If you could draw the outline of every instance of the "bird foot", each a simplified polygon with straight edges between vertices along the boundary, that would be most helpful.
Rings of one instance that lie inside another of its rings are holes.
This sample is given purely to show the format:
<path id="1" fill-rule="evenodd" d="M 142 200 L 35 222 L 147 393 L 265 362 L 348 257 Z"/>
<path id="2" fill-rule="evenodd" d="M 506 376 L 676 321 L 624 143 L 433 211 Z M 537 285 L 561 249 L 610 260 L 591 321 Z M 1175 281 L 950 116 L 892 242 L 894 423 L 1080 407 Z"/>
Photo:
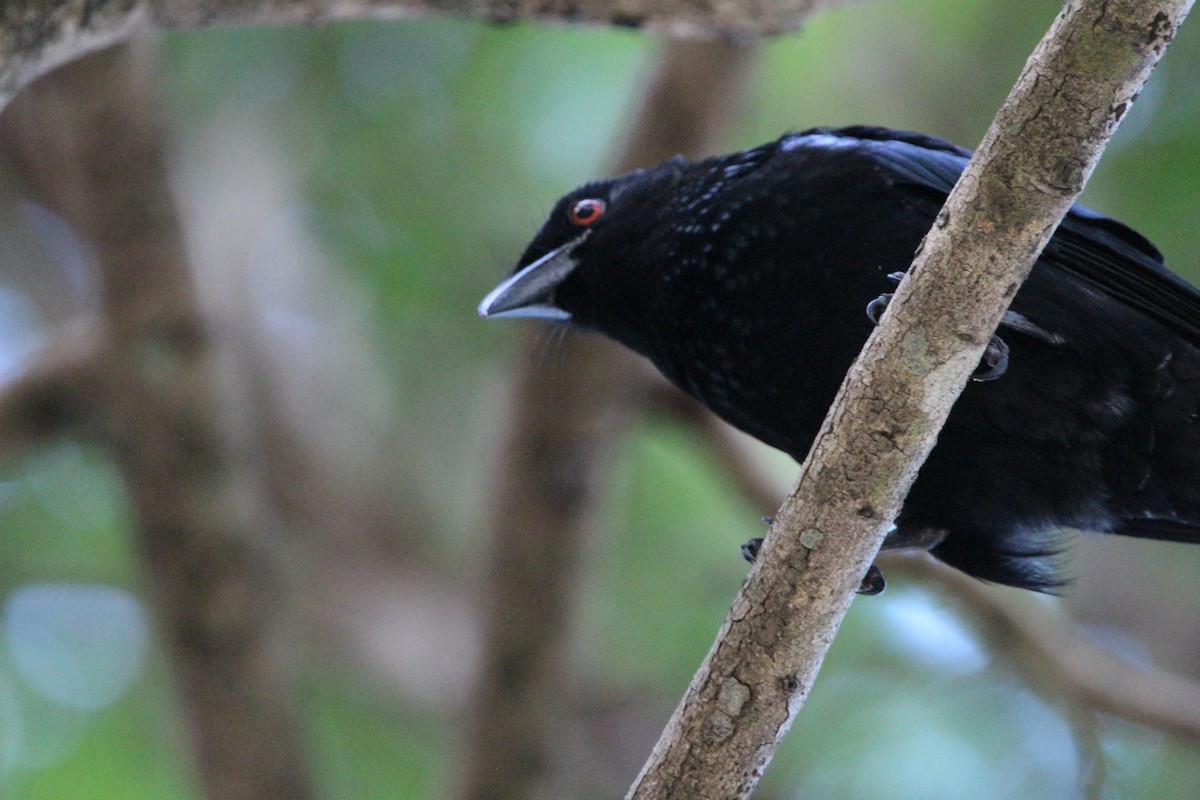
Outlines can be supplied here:
<path id="1" fill-rule="evenodd" d="M 886 587 L 886 582 L 881 571 L 876 565 L 872 564 L 862 579 L 859 588 L 855 590 L 857 594 L 868 596 L 874 596 L 883 592 Z M 755 537 L 743 544 L 740 549 L 742 555 L 745 560 L 751 563 L 755 562 L 760 551 L 763 541 L 762 537 Z"/>
<path id="2" fill-rule="evenodd" d="M 884 311 L 894 296 L 892 293 L 884 293 L 870 302 L 866 307 L 866 314 L 872 323 L 878 325 L 881 317 Z"/>
<path id="3" fill-rule="evenodd" d="M 882 572 L 877 565 L 871 564 L 863 578 L 858 589 L 856 591 L 857 594 L 867 596 L 875 596 L 880 594 L 886 589 L 886 582 Z"/>
<path id="4" fill-rule="evenodd" d="M 998 379 L 1007 371 L 1010 350 L 1006 342 L 997 335 L 993 335 L 989 341 L 979 365 L 971 376 L 972 381 L 985 382 Z M 872 323 L 878 325 L 885 310 L 894 297 L 894 293 L 883 293 L 866 305 L 866 314 Z M 903 273 L 893 273 L 887 276 L 895 281 L 903 277 Z"/>
<path id="5" fill-rule="evenodd" d="M 755 563 L 763 542 L 763 537 L 755 537 L 740 546 L 740 551 L 743 557 L 748 563 Z"/>
<path id="6" fill-rule="evenodd" d="M 971 376 L 972 381 L 983 382 L 994 380 L 1002 376 L 1007 370 L 1009 359 L 1009 347 L 1006 342 L 997 335 L 993 335 L 989 341 L 979 365 Z"/>
<path id="7" fill-rule="evenodd" d="M 873 324 L 877 325 L 884 311 L 894 296 L 894 293 L 884 293 L 868 304 L 866 308 L 866 314 Z M 886 276 L 889 280 L 898 285 L 903 279 L 906 273 L 904 272 L 893 272 Z"/>

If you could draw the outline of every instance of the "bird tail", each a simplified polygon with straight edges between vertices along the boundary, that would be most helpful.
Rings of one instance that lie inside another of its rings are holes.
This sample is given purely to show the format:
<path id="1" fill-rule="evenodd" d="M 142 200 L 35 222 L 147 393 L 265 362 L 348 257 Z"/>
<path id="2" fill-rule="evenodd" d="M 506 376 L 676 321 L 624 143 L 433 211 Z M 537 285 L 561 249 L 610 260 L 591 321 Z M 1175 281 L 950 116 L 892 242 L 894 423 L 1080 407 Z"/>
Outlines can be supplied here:
<path id="1" fill-rule="evenodd" d="M 955 532 L 929 551 L 938 559 L 968 574 L 985 581 L 1056 595 L 1068 582 L 1063 573 L 1063 553 L 1066 543 L 1058 531 L 1051 530 L 996 537 L 982 531 Z"/>

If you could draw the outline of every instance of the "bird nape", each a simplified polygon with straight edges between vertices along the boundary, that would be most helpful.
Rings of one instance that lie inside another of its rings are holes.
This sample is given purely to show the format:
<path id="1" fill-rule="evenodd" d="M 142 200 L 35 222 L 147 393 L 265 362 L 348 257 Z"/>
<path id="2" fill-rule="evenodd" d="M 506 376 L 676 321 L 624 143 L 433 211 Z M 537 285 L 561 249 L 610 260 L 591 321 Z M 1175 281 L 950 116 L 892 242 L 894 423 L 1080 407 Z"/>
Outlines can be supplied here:
<path id="1" fill-rule="evenodd" d="M 805 457 L 837 388 L 968 159 L 969 151 L 922 134 L 861 126 L 803 131 L 753 149 L 699 161 L 675 158 L 659 166 L 584 185 L 562 198 L 524 253 L 514 274 L 485 298 L 478 310 L 483 317 L 539 317 L 599 331 L 650 359 L 668 378 L 731 424 L 800 461 Z M 1158 250 L 1140 234 L 1113 220 L 1077 205 L 1070 211 L 1034 265 L 914 484 L 885 546 L 923 546 L 943 561 L 983 580 L 1048 592 L 1060 585 L 1061 529 L 1075 529 L 1200 544 L 1200 292 L 1168 271 Z"/>

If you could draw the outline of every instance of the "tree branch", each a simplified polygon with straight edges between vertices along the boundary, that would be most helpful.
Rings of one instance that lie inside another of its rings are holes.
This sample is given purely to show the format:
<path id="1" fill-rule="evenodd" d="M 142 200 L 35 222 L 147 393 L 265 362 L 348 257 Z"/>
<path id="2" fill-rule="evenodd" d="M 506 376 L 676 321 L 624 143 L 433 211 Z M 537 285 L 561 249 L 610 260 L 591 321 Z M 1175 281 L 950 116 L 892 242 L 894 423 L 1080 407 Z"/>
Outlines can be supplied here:
<path id="1" fill-rule="evenodd" d="M 116 48 L 65 68 L 23 96 L 1 119 L 4 153 L 26 184 L 84 235 L 95 252 L 102 279 L 102 324 L 110 340 L 94 373 L 104 377 L 91 399 L 123 477 L 135 519 L 138 545 L 148 576 L 148 594 L 174 667 L 192 738 L 197 769 L 208 796 L 225 800 L 271 797 L 304 799 L 312 794 L 292 693 L 295 665 L 279 521 L 259 477 L 251 436 L 229 427 L 235 421 L 220 349 L 195 296 L 174 204 L 167 186 L 161 123 L 156 114 L 151 75 L 127 48 Z"/>
<path id="2" fill-rule="evenodd" d="M 20 455 L 54 437 L 93 426 L 97 422 L 93 400 L 103 385 L 102 364 L 103 342 L 100 332 L 91 324 L 70 325 L 40 352 L 24 371 L 0 387 L 0 456 L 11 457 Z"/>
<path id="3" fill-rule="evenodd" d="M 1117 658 L 1060 615 L 1052 613 L 1032 598 L 1017 596 L 1014 590 L 993 588 L 923 554 L 888 553 L 888 574 L 906 574 L 936 583 L 937 587 L 966 608 L 966 615 L 991 642 L 994 651 L 1006 654 L 1035 684 L 1050 688 L 1080 706 L 1109 714 L 1193 741 L 1200 741 L 1200 687 L 1195 682 L 1175 674 L 1139 668 Z"/>
<path id="4" fill-rule="evenodd" d="M 916 261 L 843 385 L 802 471 L 717 639 L 627 797 L 632 799 L 748 797 L 805 698 L 853 595 L 959 393 L 1036 256 L 1083 187 L 1105 144 L 1190 8 L 1191 0 L 1071 0 L 1037 48 L 925 241 Z"/>
<path id="5" fill-rule="evenodd" d="M 148 29 L 190 29 L 224 25 L 324 24 L 348 20 L 405 18 L 436 13 L 495 21 L 545 20 L 600 23 L 628 27 L 641 27 L 677 35 L 732 34 L 741 35 L 773 33 L 796 29 L 816 10 L 845 4 L 850 0 L 758 0 L 736 3 L 712 3 L 705 0 L 5 0 L 0 3 L 0 109 L 17 90 L 54 67 L 90 52 L 123 40 L 136 31 Z"/>

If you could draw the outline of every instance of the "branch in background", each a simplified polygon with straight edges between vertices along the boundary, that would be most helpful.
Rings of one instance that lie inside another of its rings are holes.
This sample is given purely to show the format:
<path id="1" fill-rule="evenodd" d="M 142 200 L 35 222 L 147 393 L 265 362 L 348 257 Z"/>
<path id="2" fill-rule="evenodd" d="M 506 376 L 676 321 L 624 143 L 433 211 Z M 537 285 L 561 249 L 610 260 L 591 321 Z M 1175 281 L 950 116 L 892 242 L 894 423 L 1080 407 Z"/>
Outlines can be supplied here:
<path id="1" fill-rule="evenodd" d="M 135 32 L 148 29 L 191 29 L 225 25 L 269 25 L 324 24 L 347 20 L 392 19 L 441 14 L 495 21 L 536 20 L 602 23 L 626 27 L 639 27 L 676 34 L 761 34 L 795 30 L 816 10 L 846 4 L 848 0 L 760 0 L 754 3 L 711 3 L 704 0 L 435 0 L 171 0 L 4 0 L 0 5 L 0 108 L 22 87 L 54 67 L 92 51 L 124 40 Z"/>
<path id="2" fill-rule="evenodd" d="M 1072 0 L 1040 43 L 945 206 L 878 327 L 853 366 L 724 626 L 628 796 L 633 799 L 749 796 L 808 693 L 858 584 L 877 552 L 917 472 L 1002 315 L 1049 236 L 1078 195 L 1112 133 L 1190 8 L 1191 0 Z"/>
<path id="3" fill-rule="evenodd" d="M 297 711 L 291 692 L 295 668 L 288 625 L 280 530 L 256 469 L 248 435 L 229 426 L 235 418 L 217 344 L 196 303 L 179 225 L 166 180 L 162 125 L 157 115 L 151 72 L 122 47 L 69 66 L 14 103 L 2 121 L 3 150 L 26 184 L 81 232 L 95 251 L 102 278 L 103 324 L 109 337 L 99 394 L 92 396 L 129 494 L 152 605 L 173 663 L 194 745 L 193 753 L 208 797 L 230 800 L 271 797 L 302 798 L 312 795 L 296 724 Z"/>
<path id="4" fill-rule="evenodd" d="M 1200 685 L 1175 674 L 1138 668 L 1115 657 L 1061 615 L 1048 613 L 1045 604 L 1012 590 L 993 588 L 923 554 L 887 554 L 888 576 L 905 574 L 932 582 L 966 609 L 965 616 L 973 621 L 998 653 L 1009 654 L 1034 685 L 1041 684 L 1072 702 L 1196 742 L 1200 742 Z"/>
<path id="5" fill-rule="evenodd" d="M 660 378 L 653 376 L 647 382 L 645 397 L 649 412 L 664 411 L 677 422 L 694 430 L 707 445 L 719 464 L 722 472 L 733 480 L 740 494 L 755 508 L 766 510 L 777 508 L 784 490 L 773 485 L 752 461 L 746 447 L 734 437 L 738 435 L 734 429 L 700 404 Z"/>
<path id="6" fill-rule="evenodd" d="M 596 336 L 568 337 L 553 360 L 541 358 L 543 329 L 530 329 L 522 345 L 508 431 L 500 445 L 494 474 L 498 476 L 489 523 L 491 546 L 485 594 L 485 648 L 480 680 L 473 701 L 463 788 L 459 796 L 471 800 L 513 800 L 550 793 L 555 742 L 555 722 L 562 705 L 569 626 L 573 615 L 579 556 L 616 439 L 626 426 L 633 409 L 625 396 L 628 372 L 641 370 L 638 358 Z M 677 152 L 696 152 L 704 149 L 727 119 L 752 61 L 753 47 L 715 41 L 668 43 L 619 162 L 618 171 L 657 162 Z"/>
<path id="7" fill-rule="evenodd" d="M 0 457 L 19 457 L 39 445 L 58 436 L 92 428 L 97 422 L 93 399 L 102 391 L 103 379 L 101 369 L 103 342 L 100 334 L 93 325 L 83 324 L 69 327 L 46 346 L 19 375 L 0 386 Z"/>
<path id="8" fill-rule="evenodd" d="M 1142 669 L 1120 660 L 1092 640 L 1072 622 L 1025 592 L 989 586 L 923 554 L 891 552 L 880 555 L 887 576 L 905 576 L 928 583 L 960 605 L 963 613 L 989 641 L 994 651 L 1010 659 L 1032 684 L 1044 686 L 1073 703 L 1192 740 L 1200 741 L 1200 685 L 1183 677 L 1159 671 Z M 733 479 L 744 498 L 756 508 L 769 508 L 776 504 L 782 489 L 773 485 L 752 460 L 743 442 L 736 440 L 733 430 L 699 405 L 660 380 L 652 386 L 649 402 L 698 434 L 705 441 L 727 475 Z"/>
<path id="9" fill-rule="evenodd" d="M 564 340 L 559 357 L 574 367 L 565 371 L 541 358 L 536 334 L 528 336 L 521 347 L 509 427 L 500 444 L 492 473 L 496 478 L 487 530 L 490 545 L 478 599 L 484 622 L 483 657 L 474 694 L 468 705 L 471 715 L 462 772 L 465 781 L 458 796 L 470 800 L 502 800 L 532 797 L 547 783 L 553 766 L 554 724 L 561 699 L 580 552 L 608 461 L 610 444 L 624 426 L 625 409 L 611 388 L 618 386 L 624 355 L 595 337 Z"/>

